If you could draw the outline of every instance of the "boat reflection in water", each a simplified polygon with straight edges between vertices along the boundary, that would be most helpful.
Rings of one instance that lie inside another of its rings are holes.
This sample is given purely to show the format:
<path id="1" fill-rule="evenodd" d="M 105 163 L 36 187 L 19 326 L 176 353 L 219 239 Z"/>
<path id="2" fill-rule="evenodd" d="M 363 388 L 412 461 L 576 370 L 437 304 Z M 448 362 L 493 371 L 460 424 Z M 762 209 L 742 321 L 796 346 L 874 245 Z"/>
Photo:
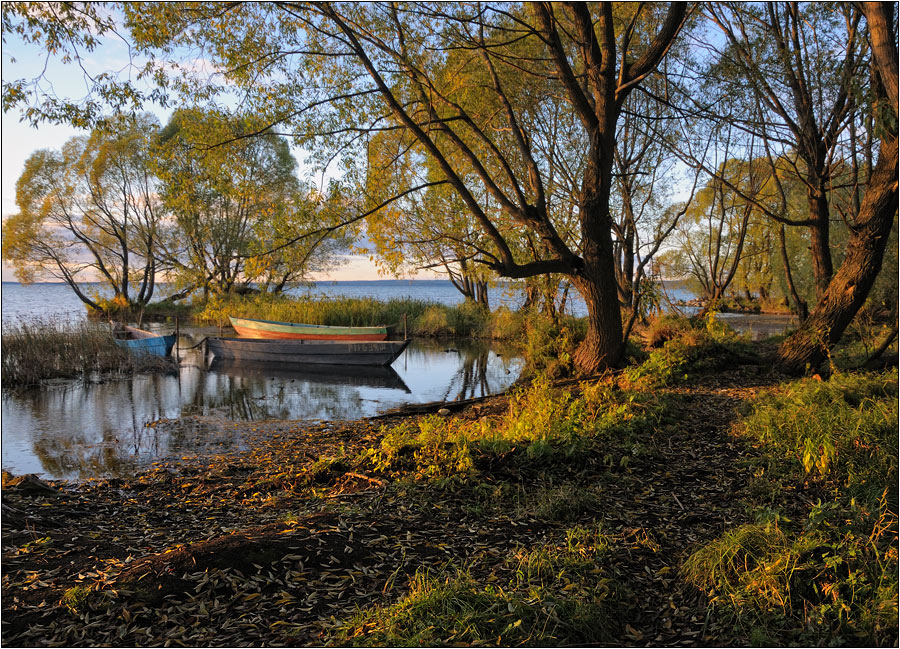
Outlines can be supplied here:
<path id="1" fill-rule="evenodd" d="M 16 474 L 35 473 L 49 479 L 80 479 L 115 476 L 126 477 L 159 459 L 240 451 L 249 447 L 251 428 L 241 422 L 268 420 L 347 420 L 372 416 L 407 404 L 464 399 L 504 390 L 514 382 L 524 362 L 510 350 L 491 344 L 458 340 L 452 348 L 438 341 L 413 341 L 392 367 L 354 367 L 269 365 L 221 360 L 208 364 L 197 344 L 208 332 L 186 334 L 182 330 L 179 372 L 172 374 L 139 375 L 125 379 L 96 382 L 64 381 L 39 389 L 2 391 L 2 468 Z"/>
<path id="2" fill-rule="evenodd" d="M 210 371 L 231 376 L 296 380 L 307 380 L 322 384 L 397 389 L 410 395 L 411 391 L 394 369 L 389 366 L 350 366 L 317 364 L 267 363 L 256 361 L 242 361 L 213 357 L 208 366 Z"/>

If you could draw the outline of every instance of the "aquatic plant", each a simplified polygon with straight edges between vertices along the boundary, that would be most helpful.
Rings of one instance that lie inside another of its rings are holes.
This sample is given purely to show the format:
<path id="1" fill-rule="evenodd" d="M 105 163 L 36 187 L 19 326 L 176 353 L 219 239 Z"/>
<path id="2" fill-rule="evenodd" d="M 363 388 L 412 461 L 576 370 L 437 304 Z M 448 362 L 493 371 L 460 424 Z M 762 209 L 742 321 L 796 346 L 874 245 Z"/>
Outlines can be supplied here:
<path id="1" fill-rule="evenodd" d="M 36 385 L 49 379 L 86 377 L 95 372 L 128 374 L 147 371 L 172 370 L 173 360 L 152 355 L 137 355 L 116 344 L 110 334 L 108 325 L 84 321 L 73 323 L 61 321 L 34 319 L 3 329 L 0 355 L 4 388 Z"/>

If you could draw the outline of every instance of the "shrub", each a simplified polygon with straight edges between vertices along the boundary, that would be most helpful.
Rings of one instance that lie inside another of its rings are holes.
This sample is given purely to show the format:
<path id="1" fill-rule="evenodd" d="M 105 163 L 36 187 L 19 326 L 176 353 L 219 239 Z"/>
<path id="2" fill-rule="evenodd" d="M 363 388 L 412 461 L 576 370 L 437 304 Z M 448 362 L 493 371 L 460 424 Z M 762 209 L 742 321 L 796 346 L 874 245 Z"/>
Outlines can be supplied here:
<path id="1" fill-rule="evenodd" d="M 659 348 L 665 343 L 677 337 L 692 328 L 689 320 L 685 318 L 668 315 L 663 315 L 652 318 L 646 326 L 641 331 L 642 337 L 646 345 L 653 349 Z"/>
<path id="2" fill-rule="evenodd" d="M 578 343 L 583 340 L 586 332 L 586 319 L 563 318 L 555 319 L 540 314 L 530 313 L 525 324 L 525 336 L 524 353 L 528 371 L 532 374 L 544 373 L 552 378 L 572 374 L 574 370 L 572 358 Z"/>
<path id="3" fill-rule="evenodd" d="M 510 310 L 507 307 L 501 306 L 490 314 L 487 327 L 487 337 L 498 340 L 514 340 L 519 339 L 524 335 L 526 328 L 525 316 L 522 313 Z"/>

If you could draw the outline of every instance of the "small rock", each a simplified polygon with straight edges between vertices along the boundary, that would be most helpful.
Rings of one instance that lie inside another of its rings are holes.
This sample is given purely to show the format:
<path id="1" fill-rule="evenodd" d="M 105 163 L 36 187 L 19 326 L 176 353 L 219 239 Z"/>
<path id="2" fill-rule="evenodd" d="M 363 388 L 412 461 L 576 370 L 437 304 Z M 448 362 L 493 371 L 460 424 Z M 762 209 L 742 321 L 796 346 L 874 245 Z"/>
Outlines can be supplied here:
<path id="1" fill-rule="evenodd" d="M 450 415 L 451 413 L 449 409 L 445 408 L 441 408 L 441 409 L 437 411 L 437 414 L 445 417 Z"/>

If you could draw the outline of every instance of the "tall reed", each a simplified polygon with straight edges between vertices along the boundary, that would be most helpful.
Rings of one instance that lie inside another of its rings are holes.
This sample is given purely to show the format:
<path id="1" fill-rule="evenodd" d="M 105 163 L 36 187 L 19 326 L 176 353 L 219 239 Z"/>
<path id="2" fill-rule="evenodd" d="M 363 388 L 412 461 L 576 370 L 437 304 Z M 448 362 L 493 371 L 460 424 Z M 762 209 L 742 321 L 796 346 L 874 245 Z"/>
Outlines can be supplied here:
<path id="1" fill-rule="evenodd" d="M 227 325 L 229 316 L 269 320 L 340 326 L 388 326 L 392 336 L 403 336 L 404 320 L 408 335 L 427 336 L 463 336 L 485 338 L 517 338 L 524 330 L 524 321 L 517 313 L 504 309 L 491 313 L 470 302 L 452 306 L 415 299 L 394 299 L 383 301 L 373 298 L 327 297 L 307 299 L 288 296 L 260 294 L 248 296 L 217 296 L 209 299 L 194 318 L 201 323 L 222 326 Z"/>
<path id="2" fill-rule="evenodd" d="M 0 366 L 2 370 L 2 384 L 4 388 L 31 386 L 50 379 L 86 377 L 95 372 L 113 372 L 127 374 L 135 372 L 168 369 L 172 368 L 172 360 L 150 355 L 135 355 L 115 343 L 111 336 L 107 325 L 85 321 L 74 323 L 36 319 L 4 329 L 0 349 Z"/>

